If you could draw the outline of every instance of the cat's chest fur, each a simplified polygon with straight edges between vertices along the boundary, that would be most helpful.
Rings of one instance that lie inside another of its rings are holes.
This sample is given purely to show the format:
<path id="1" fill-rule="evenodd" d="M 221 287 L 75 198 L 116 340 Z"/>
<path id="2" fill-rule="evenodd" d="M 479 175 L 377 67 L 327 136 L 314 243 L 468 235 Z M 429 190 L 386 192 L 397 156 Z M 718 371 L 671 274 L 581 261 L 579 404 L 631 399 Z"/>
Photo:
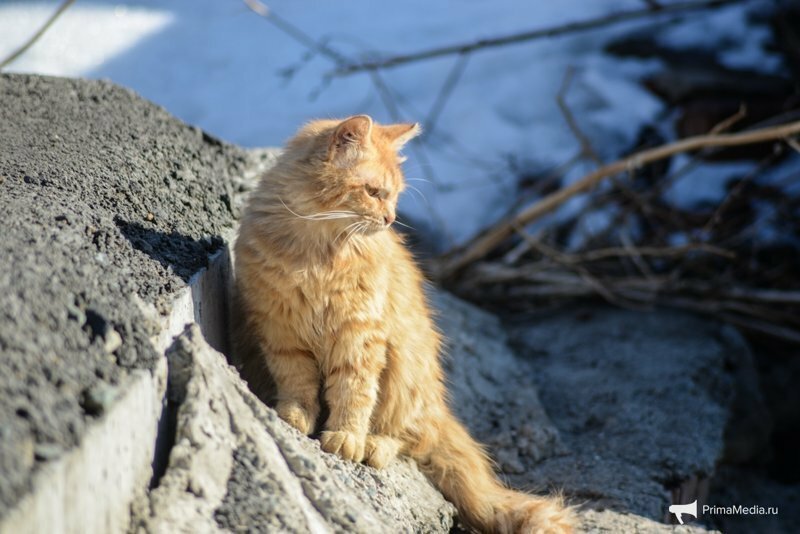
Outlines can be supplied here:
<path id="1" fill-rule="evenodd" d="M 312 349 L 325 350 L 336 338 L 338 331 L 344 326 L 353 322 L 369 324 L 379 327 L 385 319 L 389 286 L 389 270 L 372 255 L 360 250 L 349 251 L 303 268 L 284 272 L 283 290 L 277 298 L 287 299 L 279 304 L 295 319 L 293 323 L 299 337 Z"/>

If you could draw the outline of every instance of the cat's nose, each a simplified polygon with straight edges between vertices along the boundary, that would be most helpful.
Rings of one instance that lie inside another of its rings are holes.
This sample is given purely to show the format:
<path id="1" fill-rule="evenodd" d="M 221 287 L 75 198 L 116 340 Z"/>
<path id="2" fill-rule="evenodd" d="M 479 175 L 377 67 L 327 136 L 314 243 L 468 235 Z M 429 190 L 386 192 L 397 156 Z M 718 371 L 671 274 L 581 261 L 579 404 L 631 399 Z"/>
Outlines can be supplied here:
<path id="1" fill-rule="evenodd" d="M 387 226 L 393 223 L 395 219 L 395 215 L 391 213 L 389 214 L 385 214 L 383 217 L 384 222 Z"/>

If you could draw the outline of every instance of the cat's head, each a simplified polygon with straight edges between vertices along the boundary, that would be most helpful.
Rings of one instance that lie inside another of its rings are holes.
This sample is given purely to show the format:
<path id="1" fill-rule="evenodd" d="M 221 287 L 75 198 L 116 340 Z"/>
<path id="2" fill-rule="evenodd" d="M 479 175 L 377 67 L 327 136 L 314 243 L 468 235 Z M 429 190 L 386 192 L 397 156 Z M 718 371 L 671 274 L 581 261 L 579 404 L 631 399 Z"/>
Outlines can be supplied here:
<path id="1" fill-rule="evenodd" d="M 419 125 L 410 123 L 386 125 L 375 123 L 368 115 L 358 115 L 342 120 L 326 120 L 313 122 L 305 126 L 287 145 L 287 150 L 299 156 L 310 172 L 303 173 L 311 183 L 305 191 L 301 209 L 309 214 L 334 226 L 360 233 L 372 233 L 389 227 L 395 220 L 398 197 L 405 187 L 401 166 L 405 158 L 399 152 L 404 145 L 421 132 Z"/>

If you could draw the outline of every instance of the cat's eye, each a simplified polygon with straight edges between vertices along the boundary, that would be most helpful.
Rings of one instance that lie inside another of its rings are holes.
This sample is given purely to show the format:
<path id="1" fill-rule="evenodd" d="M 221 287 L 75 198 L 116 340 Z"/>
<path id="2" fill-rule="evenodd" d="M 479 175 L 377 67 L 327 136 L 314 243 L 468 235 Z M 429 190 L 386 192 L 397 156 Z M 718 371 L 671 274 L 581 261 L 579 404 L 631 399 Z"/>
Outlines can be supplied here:
<path id="1" fill-rule="evenodd" d="M 369 185 L 365 186 L 366 191 L 369 195 L 370 196 L 374 198 L 379 198 L 381 193 L 380 189 Z"/>

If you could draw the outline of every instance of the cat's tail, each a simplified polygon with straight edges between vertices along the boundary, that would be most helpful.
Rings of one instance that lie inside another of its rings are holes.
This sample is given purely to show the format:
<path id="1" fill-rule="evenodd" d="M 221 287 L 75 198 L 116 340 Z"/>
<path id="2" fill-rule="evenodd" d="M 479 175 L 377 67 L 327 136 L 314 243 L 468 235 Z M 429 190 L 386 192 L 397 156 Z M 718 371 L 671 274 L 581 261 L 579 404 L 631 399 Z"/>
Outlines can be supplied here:
<path id="1" fill-rule="evenodd" d="M 433 432 L 420 436 L 410 451 L 422 470 L 458 510 L 461 521 L 468 527 L 478 532 L 512 534 L 565 534 L 573 532 L 571 510 L 563 505 L 561 497 L 542 497 L 513 491 L 503 486 L 494 473 L 491 461 L 482 448 L 452 414 L 446 412 L 432 427 Z"/>

